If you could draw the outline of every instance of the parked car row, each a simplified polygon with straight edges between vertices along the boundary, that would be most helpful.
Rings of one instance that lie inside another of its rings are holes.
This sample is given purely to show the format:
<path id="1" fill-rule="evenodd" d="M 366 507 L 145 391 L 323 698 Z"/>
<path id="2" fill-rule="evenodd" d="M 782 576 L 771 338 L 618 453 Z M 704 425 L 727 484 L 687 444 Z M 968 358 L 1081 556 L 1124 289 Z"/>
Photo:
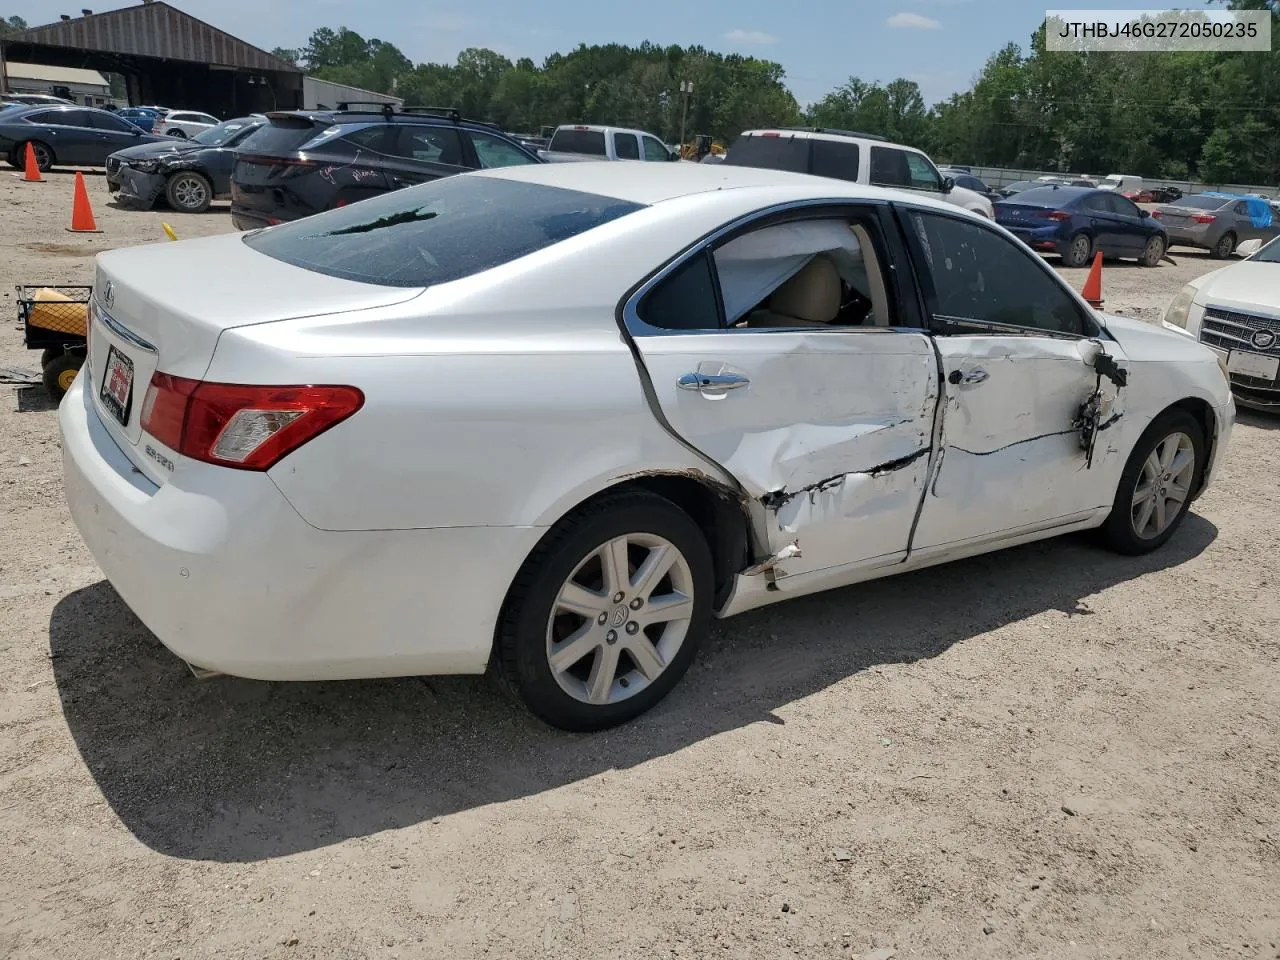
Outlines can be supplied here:
<path id="1" fill-rule="evenodd" d="M 995 204 L 995 220 L 1034 250 L 1058 254 L 1068 268 L 1085 266 L 1097 252 L 1112 258 L 1136 258 L 1143 266 L 1156 267 L 1167 251 L 1169 238 L 1161 221 L 1113 190 L 1048 184 L 1021 191 Z"/>

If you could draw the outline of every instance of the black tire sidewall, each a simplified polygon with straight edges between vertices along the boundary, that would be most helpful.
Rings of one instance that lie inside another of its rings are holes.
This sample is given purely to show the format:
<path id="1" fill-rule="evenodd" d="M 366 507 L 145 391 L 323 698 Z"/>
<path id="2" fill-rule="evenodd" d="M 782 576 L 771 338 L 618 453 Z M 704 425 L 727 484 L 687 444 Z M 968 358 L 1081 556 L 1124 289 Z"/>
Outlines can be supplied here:
<path id="1" fill-rule="evenodd" d="M 1069 238 L 1066 248 L 1066 253 L 1062 256 L 1066 266 L 1073 268 L 1079 268 L 1084 266 L 1088 262 L 1089 256 L 1093 251 L 1094 244 L 1091 239 L 1089 242 L 1089 248 L 1082 259 L 1077 260 L 1075 256 L 1075 248 L 1077 240 L 1081 238 L 1089 239 L 1086 233 L 1076 233 Z"/>
<path id="2" fill-rule="evenodd" d="M 1108 545 L 1119 552 L 1135 555 L 1153 551 L 1169 540 L 1181 525 L 1191 505 L 1191 495 L 1181 506 L 1178 515 L 1159 536 L 1148 539 L 1141 538 L 1133 531 L 1131 518 L 1133 493 L 1141 467 L 1158 443 L 1177 430 L 1191 437 L 1196 460 L 1191 486 L 1193 492 L 1198 489 L 1207 466 L 1207 442 L 1202 425 L 1186 410 L 1167 410 L 1156 418 L 1135 444 L 1120 479 L 1111 513 L 1103 527 L 1103 533 Z"/>
<path id="3" fill-rule="evenodd" d="M 1164 240 L 1158 236 L 1148 239 L 1146 246 L 1140 259 L 1141 264 L 1148 267 L 1154 267 L 1158 265 L 1166 250 L 1167 246 Z M 1153 243 L 1159 243 L 1159 255 L 1152 257 L 1148 256 L 1148 251 Z"/>
<path id="4" fill-rule="evenodd" d="M 499 637 L 503 674 L 532 712 L 547 723 L 566 730 L 585 731 L 604 729 L 639 716 L 664 698 L 687 671 L 711 622 L 714 585 L 712 559 L 705 537 L 694 521 L 675 504 L 654 495 L 642 493 L 611 498 L 559 523 L 529 559 L 517 580 L 515 603 L 510 604 Z M 612 538 L 630 533 L 648 533 L 663 537 L 681 551 L 689 565 L 694 581 L 694 612 L 681 648 L 659 679 L 636 695 L 616 704 L 598 706 L 582 703 L 563 691 L 554 677 L 546 656 L 546 629 L 553 602 L 566 578 L 591 552 Z"/>
<path id="5" fill-rule="evenodd" d="M 182 171 L 171 176 L 165 186 L 165 197 L 170 207 L 177 212 L 196 214 L 205 212 L 211 204 L 212 198 L 212 187 L 208 179 L 198 172 L 192 171 Z M 182 177 L 192 177 L 201 180 L 205 189 L 205 202 L 198 208 L 190 208 L 179 205 L 174 198 L 174 186 Z"/>
<path id="6" fill-rule="evenodd" d="M 25 156 L 28 142 L 36 153 L 37 168 L 42 172 L 47 172 L 53 168 L 55 157 L 52 148 L 40 141 L 33 140 L 18 145 L 15 166 L 20 169 L 25 169 Z M 42 152 L 48 158 L 46 163 L 40 164 L 40 157 Z"/>
<path id="7" fill-rule="evenodd" d="M 1219 259 L 1228 259 L 1236 246 L 1236 238 L 1234 232 L 1228 231 L 1218 240 L 1213 249 L 1213 257 Z M 1224 242 L 1229 236 L 1231 240 L 1230 248 L 1224 251 Z"/>

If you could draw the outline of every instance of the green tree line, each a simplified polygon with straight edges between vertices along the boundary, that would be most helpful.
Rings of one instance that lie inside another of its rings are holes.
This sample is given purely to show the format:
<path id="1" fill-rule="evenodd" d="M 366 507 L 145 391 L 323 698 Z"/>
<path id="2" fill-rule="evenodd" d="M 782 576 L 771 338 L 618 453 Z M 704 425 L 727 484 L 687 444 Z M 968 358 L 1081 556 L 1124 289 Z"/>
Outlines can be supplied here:
<path id="1" fill-rule="evenodd" d="M 782 65 L 767 60 L 677 45 L 584 45 L 536 64 L 528 58 L 513 61 L 489 49 L 468 48 L 451 64 L 414 64 L 393 45 L 344 28 L 315 30 L 305 48 L 273 50 L 318 77 L 402 97 L 409 104 L 455 106 L 466 116 L 489 120 L 522 133 L 565 122 L 609 123 L 646 129 L 674 143 L 684 114 L 686 135 L 709 134 L 727 145 L 741 130 L 757 126 L 816 125 L 875 133 L 925 149 L 938 160 L 992 166 L 1100 173 L 1121 172 L 1153 177 L 1271 185 L 1280 184 L 1280 45 L 1268 53 L 1046 53 L 1043 26 L 1024 48 L 1012 43 L 990 56 L 969 89 L 928 107 L 916 82 L 900 78 L 883 85 L 855 77 L 804 109 L 788 89 Z M 1232 0 L 1231 8 L 1270 9 L 1274 37 L 1280 42 L 1280 0 Z M 685 101 L 680 82 L 692 81 L 695 92 Z"/>

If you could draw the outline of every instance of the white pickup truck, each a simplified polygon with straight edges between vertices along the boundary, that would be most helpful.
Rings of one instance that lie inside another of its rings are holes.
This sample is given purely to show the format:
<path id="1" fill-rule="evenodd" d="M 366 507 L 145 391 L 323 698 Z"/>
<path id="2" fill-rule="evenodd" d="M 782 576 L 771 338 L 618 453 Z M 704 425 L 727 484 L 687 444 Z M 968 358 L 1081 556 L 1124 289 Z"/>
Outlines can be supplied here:
<path id="1" fill-rule="evenodd" d="M 638 130 L 596 125 L 562 125 L 555 130 L 546 149 L 537 152 L 549 162 L 566 162 L 600 160 L 623 160 L 665 162 L 681 160 L 680 156 L 652 134 Z"/>

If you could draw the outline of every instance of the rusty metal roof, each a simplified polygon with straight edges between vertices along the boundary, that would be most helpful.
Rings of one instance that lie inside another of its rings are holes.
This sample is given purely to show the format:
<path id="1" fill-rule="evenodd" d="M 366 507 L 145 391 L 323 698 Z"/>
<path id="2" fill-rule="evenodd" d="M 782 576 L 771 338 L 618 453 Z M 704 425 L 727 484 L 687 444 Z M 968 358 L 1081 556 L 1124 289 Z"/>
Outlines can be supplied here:
<path id="1" fill-rule="evenodd" d="M 211 26 L 159 0 L 144 0 L 133 6 L 35 27 L 10 36 L 5 41 L 9 44 L 38 44 L 96 52 L 186 61 L 230 67 L 300 73 L 298 67 Z"/>

